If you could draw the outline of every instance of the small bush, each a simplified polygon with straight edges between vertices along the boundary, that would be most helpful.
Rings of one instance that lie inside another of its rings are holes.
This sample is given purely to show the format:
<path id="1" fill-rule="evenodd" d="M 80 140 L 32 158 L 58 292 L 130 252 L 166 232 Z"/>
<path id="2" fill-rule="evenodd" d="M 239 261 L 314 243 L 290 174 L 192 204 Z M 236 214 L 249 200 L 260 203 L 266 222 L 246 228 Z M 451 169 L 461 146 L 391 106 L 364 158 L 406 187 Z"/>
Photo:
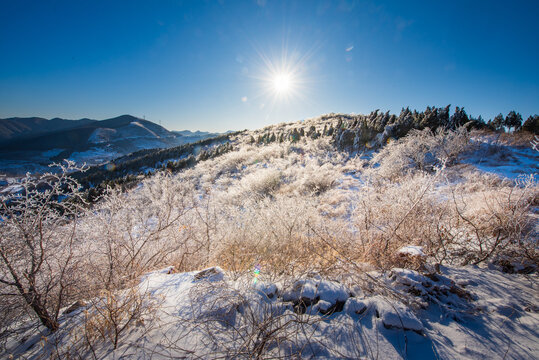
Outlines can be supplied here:
<path id="1" fill-rule="evenodd" d="M 460 128 L 455 131 L 444 131 L 440 130 L 434 134 L 429 128 L 422 130 L 412 130 L 408 135 L 401 139 L 396 141 L 392 141 L 376 154 L 372 157 L 371 164 L 379 166 L 370 174 L 379 177 L 394 180 L 404 175 L 410 174 L 418 170 L 430 172 L 434 171 L 435 167 L 444 164 L 450 165 L 457 159 L 458 155 L 467 150 L 469 146 L 469 134 L 464 128 Z"/>
<path id="2" fill-rule="evenodd" d="M 272 195 L 279 187 L 282 181 L 282 177 L 281 173 L 277 170 L 273 169 L 261 169 L 257 171 L 245 176 L 241 182 L 241 186 L 251 193 L 256 197 L 261 198 Z"/>

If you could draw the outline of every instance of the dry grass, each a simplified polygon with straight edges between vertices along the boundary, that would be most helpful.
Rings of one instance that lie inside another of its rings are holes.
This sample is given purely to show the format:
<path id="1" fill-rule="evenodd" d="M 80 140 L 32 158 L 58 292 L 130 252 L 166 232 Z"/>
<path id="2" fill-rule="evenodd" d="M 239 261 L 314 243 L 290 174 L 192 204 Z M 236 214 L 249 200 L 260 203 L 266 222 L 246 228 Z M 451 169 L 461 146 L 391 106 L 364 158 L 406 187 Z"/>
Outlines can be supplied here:
<path id="1" fill-rule="evenodd" d="M 142 294 L 136 286 L 119 292 L 114 292 L 103 290 L 100 297 L 94 298 L 84 312 L 83 330 L 84 336 L 84 344 L 93 352 L 95 347 L 104 342 L 110 344 L 114 350 L 117 348 L 122 335 L 135 325 L 139 326 L 143 325 L 145 320 L 153 311 L 155 305 L 151 302 L 149 297 Z"/>

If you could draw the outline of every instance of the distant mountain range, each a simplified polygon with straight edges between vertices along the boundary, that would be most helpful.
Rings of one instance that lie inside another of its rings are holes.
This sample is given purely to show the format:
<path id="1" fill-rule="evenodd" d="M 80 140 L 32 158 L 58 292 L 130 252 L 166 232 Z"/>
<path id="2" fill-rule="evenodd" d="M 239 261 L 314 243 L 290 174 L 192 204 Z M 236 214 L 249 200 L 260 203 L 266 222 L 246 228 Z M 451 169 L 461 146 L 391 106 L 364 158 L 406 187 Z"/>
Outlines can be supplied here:
<path id="1" fill-rule="evenodd" d="M 23 118 L 13 117 L 15 118 L 0 119 L 0 143 L 14 139 L 22 136 L 33 135 L 43 133 L 51 132 L 85 126 L 97 122 L 97 120 L 86 119 L 74 120 L 68 120 L 57 118 L 49 120 L 37 117 Z"/>
<path id="2" fill-rule="evenodd" d="M 68 120 L 57 118 L 49 120 L 37 117 L 0 119 L 0 173 L 15 174 L 22 174 L 26 172 L 44 171 L 48 164 L 66 159 L 72 160 L 78 163 L 99 164 L 133 152 L 145 149 L 166 148 L 194 142 L 218 135 L 217 133 L 182 131 L 170 131 L 159 125 L 147 120 L 128 115 L 123 115 L 118 117 L 99 121 L 90 119 Z"/>
<path id="3" fill-rule="evenodd" d="M 221 133 L 213 133 L 209 132 L 197 131 L 193 132 L 188 130 L 184 130 L 182 131 L 171 131 L 175 134 L 180 135 L 178 136 L 195 137 L 212 137 L 217 136 L 223 134 Z M 229 133 L 233 131 L 228 131 L 225 133 Z"/>

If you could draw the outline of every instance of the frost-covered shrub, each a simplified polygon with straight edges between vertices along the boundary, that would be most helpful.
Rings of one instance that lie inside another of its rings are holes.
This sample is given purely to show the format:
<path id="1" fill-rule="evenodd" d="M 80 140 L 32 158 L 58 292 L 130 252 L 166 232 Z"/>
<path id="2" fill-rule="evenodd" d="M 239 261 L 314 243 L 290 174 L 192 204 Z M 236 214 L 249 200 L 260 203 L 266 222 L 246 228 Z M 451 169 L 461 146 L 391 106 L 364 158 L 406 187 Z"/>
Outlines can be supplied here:
<path id="1" fill-rule="evenodd" d="M 82 273 L 85 269 L 79 264 L 83 256 L 85 242 L 84 233 L 80 231 L 78 218 L 85 212 L 78 182 L 70 176 L 71 171 L 82 170 L 70 162 L 65 165 L 58 165 L 60 173 L 46 173 L 35 177 L 28 174 L 18 182 L 16 191 L 0 193 L 0 315 L 4 315 L 0 321 L 0 335 L 10 332 L 5 329 L 20 316 L 27 314 L 37 319 L 51 332 L 58 330 L 60 309 L 78 296 L 84 295 L 86 282 Z"/>
<path id="2" fill-rule="evenodd" d="M 488 262 L 501 256 L 523 262 L 538 264 L 536 219 L 532 207 L 537 206 L 539 193 L 537 182 L 532 176 L 517 182 L 503 181 L 488 175 L 476 176 L 468 175 L 458 180 L 458 184 L 444 184 L 444 176 L 421 173 L 413 176 L 401 177 L 399 182 L 377 181 L 362 188 L 354 201 L 357 205 L 353 214 L 355 233 L 353 237 L 355 253 L 350 253 L 349 258 L 370 262 L 381 268 L 389 268 L 399 264 L 398 250 L 404 246 L 413 245 L 422 246 L 430 261 L 436 263 L 463 264 Z"/>
<path id="3" fill-rule="evenodd" d="M 439 263 L 453 262 L 459 251 L 470 251 L 459 246 L 458 240 L 472 233 L 458 216 L 451 193 L 440 192 L 439 188 L 446 189 L 442 180 L 451 178 L 458 184 L 448 187 L 479 190 L 503 185 L 497 177 L 483 175 L 478 178 L 475 172 L 460 173 L 452 167 L 440 173 L 433 165 L 453 162 L 463 152 L 469 149 L 468 133 L 463 129 L 449 132 L 414 131 L 407 137 L 392 145 L 404 151 L 381 151 L 382 164 L 379 168 L 362 173 L 363 159 L 346 155 L 327 147 L 328 139 L 302 140 L 291 145 L 275 144 L 259 148 L 265 151 L 255 151 L 239 172 L 228 176 L 222 175 L 217 181 L 205 180 L 205 187 L 212 188 L 211 215 L 202 211 L 201 218 L 205 216 L 212 221 L 193 220 L 194 227 L 202 229 L 196 237 L 198 243 L 212 243 L 206 250 L 214 264 L 228 263 L 229 268 L 246 270 L 258 255 L 269 259 L 275 269 L 291 263 L 290 259 L 300 259 L 296 263 L 306 264 L 308 259 L 320 269 L 330 270 L 334 261 L 322 262 L 317 254 L 305 249 L 307 244 L 326 249 L 329 255 L 339 251 L 349 260 L 357 263 L 368 262 L 382 268 L 388 268 L 398 263 L 396 255 L 401 246 L 422 245 L 429 258 Z M 307 221 L 310 225 L 300 229 L 293 238 L 286 234 L 281 239 L 292 239 L 286 244 L 271 237 L 287 227 L 282 223 L 269 225 L 266 218 L 289 212 L 291 205 L 315 194 L 321 195 L 310 205 L 317 209 Z M 279 203 L 279 211 L 270 215 L 268 208 L 280 199 L 290 198 L 288 203 Z M 399 182 L 387 182 L 382 175 L 384 169 L 395 172 L 393 179 L 399 178 Z M 218 165 L 203 168 L 210 180 Z M 401 168 L 409 168 L 409 175 L 395 169 L 394 162 L 403 164 Z M 269 195 L 263 207 L 255 204 Z M 324 230 L 328 223 L 334 234 Z M 289 254 L 274 259 L 273 254 Z M 202 204 L 208 193 L 202 193 Z"/>
<path id="4" fill-rule="evenodd" d="M 533 150 L 539 151 L 539 136 L 535 135 L 533 140 L 530 141 L 530 143 L 532 147 Z"/>
<path id="5" fill-rule="evenodd" d="M 433 166 L 437 160 L 431 151 L 435 148 L 436 143 L 429 129 L 421 131 L 413 131 L 405 137 L 399 140 L 391 142 L 371 158 L 371 164 L 378 164 L 375 174 L 385 178 L 392 179 L 405 175 L 417 169 L 422 170 L 428 170 L 427 166 Z"/>
<path id="6" fill-rule="evenodd" d="M 81 225 L 88 234 L 88 251 L 91 255 L 88 260 L 93 270 L 96 287 L 103 286 L 107 289 L 115 288 L 147 271 L 152 270 L 171 260 L 175 252 L 189 248 L 190 233 L 188 224 L 184 222 L 185 215 L 192 206 L 191 199 L 193 189 L 185 184 L 176 181 L 171 176 L 160 174 L 145 181 L 136 189 L 126 194 L 112 190 L 101 203 L 93 209 L 93 215 L 83 219 Z"/>
<path id="7" fill-rule="evenodd" d="M 214 246 L 211 257 L 213 263 L 217 263 L 227 270 L 240 274 L 251 269 L 257 264 L 261 265 L 264 276 L 274 277 L 286 274 L 302 274 L 314 270 L 321 271 L 326 270 L 335 259 L 330 256 L 330 248 L 314 235 L 313 229 L 318 228 L 323 224 L 328 227 L 328 219 L 324 218 L 316 209 L 316 201 L 305 198 L 276 195 L 274 199 L 266 198 L 260 201 L 245 201 L 242 208 L 227 208 L 225 216 L 220 223 L 218 236 L 223 240 Z"/>
<path id="8" fill-rule="evenodd" d="M 438 175 L 422 174 L 417 175 L 402 178 L 399 183 L 387 182 L 380 182 L 372 185 L 368 184 L 360 190 L 357 201 L 357 205 L 353 213 L 353 221 L 356 232 L 354 248 L 355 254 L 351 255 L 359 260 L 373 263 L 377 266 L 383 268 L 394 267 L 398 250 L 404 246 L 413 245 L 424 245 L 428 243 L 428 239 L 436 238 L 437 226 L 444 217 L 444 205 L 437 200 L 435 190 L 435 184 L 439 179 Z"/>
<path id="9" fill-rule="evenodd" d="M 535 216 L 531 209 L 539 203 L 539 187 L 534 175 L 520 179 L 516 184 L 504 183 L 498 186 L 469 193 L 455 195 L 453 210 L 455 214 L 455 218 L 461 222 L 458 228 L 462 233 L 454 247 L 458 249 L 455 253 L 460 256 L 461 263 L 478 263 L 490 260 L 497 256 L 523 257 L 539 265 L 539 260 L 537 238 L 538 230 Z"/>
<path id="10" fill-rule="evenodd" d="M 318 195 L 332 188 L 335 184 L 340 174 L 340 169 L 327 163 L 322 165 L 317 164 L 311 161 L 296 174 L 296 183 L 298 183 L 302 193 L 306 195 Z"/>
<path id="11" fill-rule="evenodd" d="M 253 147 L 246 146 L 240 150 L 231 152 L 220 158 L 219 161 L 213 161 L 213 163 L 220 165 L 219 173 L 231 173 L 239 171 L 249 160 L 252 155 Z"/>
<path id="12" fill-rule="evenodd" d="M 269 196 L 277 190 L 281 184 L 281 180 L 282 176 L 281 172 L 275 169 L 270 169 L 262 168 L 244 177 L 241 182 L 241 186 L 249 192 L 254 196 L 259 198 Z"/>
<path id="13" fill-rule="evenodd" d="M 289 150 L 289 145 L 274 144 L 270 144 L 272 145 L 265 146 L 261 148 L 257 149 L 256 154 L 257 152 L 256 161 L 268 161 L 272 159 L 285 157 Z"/>
<path id="14" fill-rule="evenodd" d="M 85 348 L 92 349 L 97 346 L 101 346 L 102 343 L 109 344 L 115 350 L 121 342 L 121 338 L 138 323 L 144 322 L 143 318 L 151 315 L 154 310 L 154 302 L 151 301 L 149 296 L 136 287 L 121 291 L 104 291 L 97 297 L 91 300 L 83 311 L 84 317 L 80 331 L 85 335 L 80 338 L 82 343 L 79 351 Z"/>
<path id="15" fill-rule="evenodd" d="M 450 165 L 458 159 L 459 155 L 469 150 L 470 150 L 470 134 L 466 127 L 460 127 L 452 131 L 445 131 L 439 128 L 436 132 L 435 139 L 436 142 L 435 155 L 440 161 L 444 162 L 448 165 Z"/>
<path id="16" fill-rule="evenodd" d="M 378 167 L 370 173 L 376 176 L 389 179 L 395 179 L 403 175 L 409 174 L 417 170 L 426 171 L 433 171 L 435 167 L 444 164 L 451 164 L 457 157 L 461 153 L 467 150 L 469 142 L 468 132 L 464 128 L 460 128 L 454 131 L 440 131 L 433 133 L 429 128 L 422 130 L 413 130 L 405 137 L 396 141 L 392 141 L 371 158 L 371 164 Z"/>
<path id="17" fill-rule="evenodd" d="M 495 164 L 502 162 L 506 162 L 513 157 L 510 149 L 505 145 L 496 141 L 497 142 L 492 142 L 481 142 L 477 144 L 477 150 L 474 154 L 476 158 L 481 158 L 485 162 Z"/>

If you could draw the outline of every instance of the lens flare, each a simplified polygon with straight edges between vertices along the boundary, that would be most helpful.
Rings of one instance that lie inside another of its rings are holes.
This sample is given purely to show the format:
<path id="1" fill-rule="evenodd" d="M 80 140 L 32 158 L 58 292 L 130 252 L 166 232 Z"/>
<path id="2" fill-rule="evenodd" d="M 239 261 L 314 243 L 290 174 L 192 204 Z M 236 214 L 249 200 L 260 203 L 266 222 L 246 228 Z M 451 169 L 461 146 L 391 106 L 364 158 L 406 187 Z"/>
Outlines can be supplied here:
<path id="1" fill-rule="evenodd" d="M 255 267 L 254 272 L 254 276 L 253 283 L 256 284 L 258 280 L 258 278 L 260 274 L 260 270 L 261 268 L 259 264 L 258 263 Z"/>

